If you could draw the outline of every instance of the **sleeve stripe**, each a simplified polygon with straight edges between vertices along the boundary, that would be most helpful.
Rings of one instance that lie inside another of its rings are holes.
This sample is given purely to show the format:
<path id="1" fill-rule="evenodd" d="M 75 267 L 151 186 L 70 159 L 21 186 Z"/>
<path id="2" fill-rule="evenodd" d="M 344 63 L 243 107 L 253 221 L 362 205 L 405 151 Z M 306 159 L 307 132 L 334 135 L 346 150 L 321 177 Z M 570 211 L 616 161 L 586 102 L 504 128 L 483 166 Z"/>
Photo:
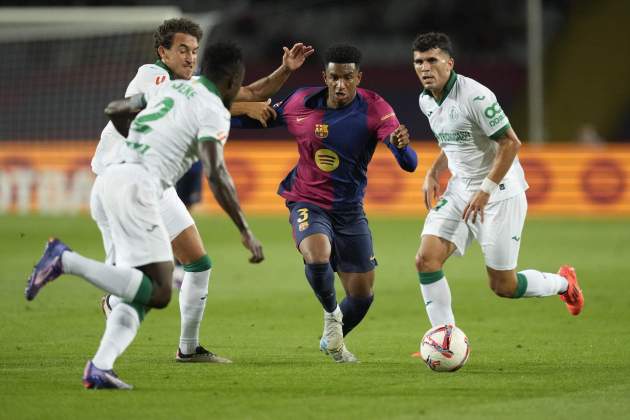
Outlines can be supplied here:
<path id="1" fill-rule="evenodd" d="M 510 123 L 508 123 L 501 128 L 491 135 L 488 137 L 493 140 L 498 140 L 502 138 L 511 126 Z"/>
<path id="2" fill-rule="evenodd" d="M 215 138 L 210 136 L 205 136 L 207 137 L 201 137 L 197 138 L 197 141 L 200 142 L 209 141 L 220 142 L 219 140 Z"/>

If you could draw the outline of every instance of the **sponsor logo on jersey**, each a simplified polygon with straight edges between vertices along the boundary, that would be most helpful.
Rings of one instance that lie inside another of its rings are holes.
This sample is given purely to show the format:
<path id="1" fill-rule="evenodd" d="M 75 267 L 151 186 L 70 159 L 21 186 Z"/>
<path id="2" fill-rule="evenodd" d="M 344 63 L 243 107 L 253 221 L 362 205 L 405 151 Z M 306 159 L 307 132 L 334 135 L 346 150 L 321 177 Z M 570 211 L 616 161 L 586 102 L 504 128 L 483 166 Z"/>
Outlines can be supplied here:
<path id="1" fill-rule="evenodd" d="M 485 99 L 485 96 L 477 96 L 473 98 L 473 101 L 476 101 Z"/>
<path id="2" fill-rule="evenodd" d="M 506 118 L 500 105 L 496 102 L 484 109 L 484 115 L 489 121 L 490 128 L 502 123 L 502 121 Z"/>
<path id="3" fill-rule="evenodd" d="M 328 137 L 328 124 L 316 124 L 315 127 L 315 135 L 319 138 L 323 138 L 321 139 Z"/>
<path id="4" fill-rule="evenodd" d="M 318 149 L 315 154 L 315 162 L 318 168 L 325 172 L 331 172 L 335 170 L 339 165 L 340 161 L 338 155 L 334 151 L 327 149 Z"/>
<path id="5" fill-rule="evenodd" d="M 474 140 L 471 132 L 467 131 L 456 131 L 454 132 L 448 132 L 436 133 L 436 137 L 440 145 L 447 144 L 454 144 L 456 145 L 470 143 Z"/>

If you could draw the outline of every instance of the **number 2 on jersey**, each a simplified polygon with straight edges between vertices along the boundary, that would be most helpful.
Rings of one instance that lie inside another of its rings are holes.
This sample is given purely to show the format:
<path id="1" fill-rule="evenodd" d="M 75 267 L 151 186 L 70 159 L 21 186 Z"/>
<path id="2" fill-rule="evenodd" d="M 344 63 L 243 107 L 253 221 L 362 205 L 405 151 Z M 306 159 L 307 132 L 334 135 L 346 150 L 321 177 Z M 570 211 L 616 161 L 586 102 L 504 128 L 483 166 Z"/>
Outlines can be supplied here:
<path id="1" fill-rule="evenodd" d="M 163 117 L 173 108 L 174 104 L 174 100 L 169 97 L 165 97 L 163 100 L 156 104 L 156 106 L 152 108 L 156 111 L 137 117 L 133 122 L 132 129 L 143 134 L 149 133 L 152 129 L 148 123 L 159 119 Z"/>

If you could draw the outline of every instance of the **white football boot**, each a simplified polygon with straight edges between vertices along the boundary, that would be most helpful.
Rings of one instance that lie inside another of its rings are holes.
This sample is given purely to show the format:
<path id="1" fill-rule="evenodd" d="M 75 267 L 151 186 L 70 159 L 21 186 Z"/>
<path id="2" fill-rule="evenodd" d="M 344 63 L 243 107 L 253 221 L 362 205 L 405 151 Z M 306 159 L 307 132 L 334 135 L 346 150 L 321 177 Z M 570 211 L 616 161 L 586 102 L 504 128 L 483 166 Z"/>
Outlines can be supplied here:
<path id="1" fill-rule="evenodd" d="M 342 320 L 343 315 L 339 307 L 338 307 L 331 313 L 324 311 L 324 328 L 321 340 L 320 341 L 320 348 L 325 354 L 330 355 L 335 362 L 342 363 L 354 363 L 359 361 L 352 353 L 350 353 L 347 349 L 343 341 L 343 332 L 342 328 L 343 324 Z"/>

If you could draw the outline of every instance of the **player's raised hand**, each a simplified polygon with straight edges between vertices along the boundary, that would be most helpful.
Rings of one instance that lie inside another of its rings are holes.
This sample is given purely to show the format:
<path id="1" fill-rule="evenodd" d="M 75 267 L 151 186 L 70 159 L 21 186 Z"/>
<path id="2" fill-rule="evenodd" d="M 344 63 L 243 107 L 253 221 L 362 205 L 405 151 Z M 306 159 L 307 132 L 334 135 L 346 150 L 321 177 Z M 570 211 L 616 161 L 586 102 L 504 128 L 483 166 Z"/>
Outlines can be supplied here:
<path id="1" fill-rule="evenodd" d="M 391 142 L 396 148 L 401 149 L 410 143 L 409 133 L 406 127 L 402 124 L 394 130 L 394 131 L 391 135 Z"/>
<path id="2" fill-rule="evenodd" d="M 465 208 L 463 214 L 463 220 L 467 222 L 470 216 L 472 216 L 472 224 L 476 222 L 477 215 L 479 215 L 482 224 L 484 220 L 484 209 L 490 198 L 490 194 L 483 191 L 477 191 L 473 196 Z"/>
<path id="3" fill-rule="evenodd" d="M 437 177 L 430 171 L 428 171 L 425 177 L 423 185 L 424 201 L 426 209 L 429 210 L 432 208 L 432 204 L 433 200 L 437 200 L 439 197 L 439 181 Z"/>
<path id="4" fill-rule="evenodd" d="M 288 70 L 293 71 L 297 69 L 302 66 L 306 59 L 308 57 L 314 53 L 314 48 L 311 46 L 307 46 L 302 43 L 295 43 L 291 49 L 286 48 L 288 47 L 283 47 L 284 54 L 282 60 L 283 64 Z"/>
<path id="5" fill-rule="evenodd" d="M 253 234 L 250 229 L 246 229 L 241 233 L 242 237 L 242 243 L 252 254 L 248 261 L 251 263 L 261 263 L 264 259 L 262 245 L 256 238 Z"/>

